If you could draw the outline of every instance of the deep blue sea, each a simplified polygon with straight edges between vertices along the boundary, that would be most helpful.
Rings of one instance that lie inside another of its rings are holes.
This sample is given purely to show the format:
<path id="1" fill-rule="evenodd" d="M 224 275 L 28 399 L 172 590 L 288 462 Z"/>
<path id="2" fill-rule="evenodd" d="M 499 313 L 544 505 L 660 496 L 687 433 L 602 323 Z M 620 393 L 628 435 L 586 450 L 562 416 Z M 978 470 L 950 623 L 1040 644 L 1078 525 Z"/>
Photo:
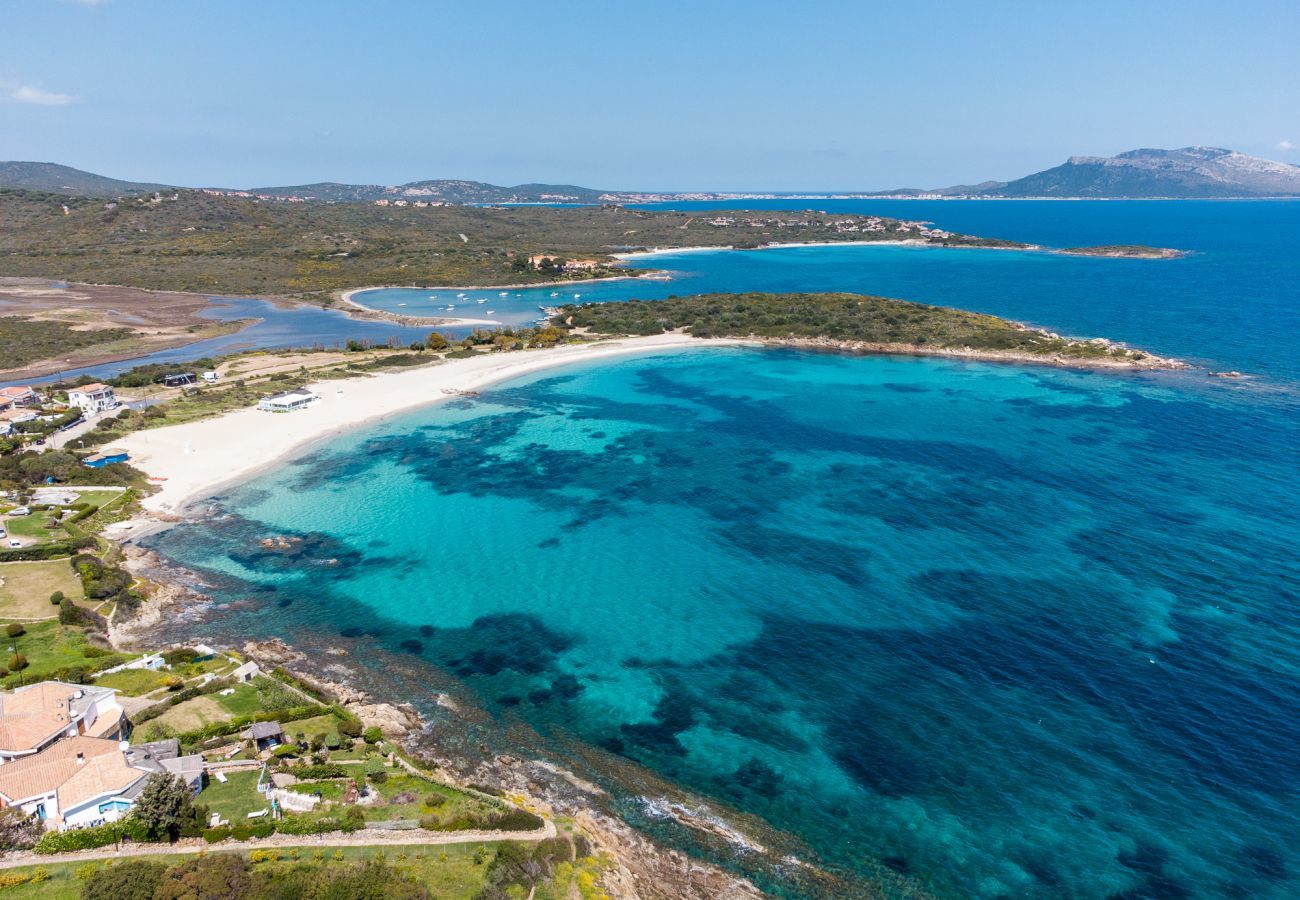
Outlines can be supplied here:
<path id="1" fill-rule="evenodd" d="M 752 349 L 695 349 L 552 370 L 340 438 L 215 500 L 203 518 L 151 538 L 154 548 L 203 574 L 219 613 L 183 627 L 219 638 L 279 635 L 307 646 L 341 647 L 378 677 L 401 668 L 404 695 L 446 722 L 431 693 L 447 689 L 478 702 L 508 734 L 529 726 L 558 761 L 631 760 L 727 808 L 751 812 L 805 842 L 804 856 L 851 877 L 887 867 L 946 897 L 1292 897 L 1300 895 L 1300 493 L 1300 203 L 892 203 L 812 204 L 931 220 L 946 228 L 1057 245 L 1140 242 L 1194 251 L 1177 261 L 1079 259 L 1032 253 L 866 247 L 682 254 L 643 261 L 679 273 L 671 282 L 636 282 L 637 296 L 725 289 L 852 289 L 996 313 L 1079 335 L 1102 335 L 1253 376 L 1236 382 L 1186 374 L 1132 376 L 925 359 L 854 357 Z M 654 826 L 652 814 L 610 770 L 605 781 L 631 819 Z M 303 538 L 288 554 L 258 544 L 273 533 Z M 595 300 L 630 283 L 608 282 L 582 294 Z M 764 887 L 799 893 L 767 872 Z"/>

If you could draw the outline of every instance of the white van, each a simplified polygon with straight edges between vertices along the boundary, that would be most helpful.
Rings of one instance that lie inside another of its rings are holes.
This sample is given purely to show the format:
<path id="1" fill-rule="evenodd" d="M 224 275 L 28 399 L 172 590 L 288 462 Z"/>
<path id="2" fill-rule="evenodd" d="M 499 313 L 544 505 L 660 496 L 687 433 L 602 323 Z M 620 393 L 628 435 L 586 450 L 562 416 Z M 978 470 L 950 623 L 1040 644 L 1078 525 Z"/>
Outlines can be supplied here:
<path id="1" fill-rule="evenodd" d="M 30 514 L 30 508 L 25 506 L 21 506 L 13 509 L 8 513 L 9 516 L 18 517 L 26 516 Z"/>
<path id="2" fill-rule="evenodd" d="M 213 371 L 207 371 L 202 374 L 202 377 L 205 383 L 211 384 L 217 382 L 219 376 L 217 372 Z"/>

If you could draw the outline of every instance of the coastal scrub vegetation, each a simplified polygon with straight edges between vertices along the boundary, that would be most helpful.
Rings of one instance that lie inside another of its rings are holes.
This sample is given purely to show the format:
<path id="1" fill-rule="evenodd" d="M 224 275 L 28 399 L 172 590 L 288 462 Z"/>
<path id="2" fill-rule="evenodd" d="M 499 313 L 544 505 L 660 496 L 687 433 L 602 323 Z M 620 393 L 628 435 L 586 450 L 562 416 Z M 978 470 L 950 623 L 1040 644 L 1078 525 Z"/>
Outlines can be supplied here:
<path id="1" fill-rule="evenodd" d="M 328 304 L 338 290 L 380 284 L 422 284 L 427 285 L 543 283 L 628 273 L 612 269 L 614 253 L 664 246 L 756 246 L 773 242 L 829 242 L 909 239 L 958 246 L 1024 246 L 1015 243 L 947 233 L 932 238 L 891 219 L 807 211 L 711 211 L 707 214 L 610 206 L 572 208 L 435 206 L 385 207 L 367 203 L 281 203 L 187 191 L 109 202 L 70 202 L 63 195 L 0 190 L 0 276 L 30 276 L 163 290 L 298 297 Z M 535 257 L 590 261 L 591 268 L 533 266 L 528 260 Z"/>
<path id="2" fill-rule="evenodd" d="M 970 350 L 1053 356 L 1140 359 L 1146 355 L 1101 341 L 1073 341 L 993 316 L 875 296 L 839 293 L 740 293 L 671 297 L 665 300 L 616 302 L 563 306 L 553 322 L 590 333 L 644 335 L 683 330 L 696 337 L 758 338 L 799 343 L 832 342 L 863 349 Z"/>

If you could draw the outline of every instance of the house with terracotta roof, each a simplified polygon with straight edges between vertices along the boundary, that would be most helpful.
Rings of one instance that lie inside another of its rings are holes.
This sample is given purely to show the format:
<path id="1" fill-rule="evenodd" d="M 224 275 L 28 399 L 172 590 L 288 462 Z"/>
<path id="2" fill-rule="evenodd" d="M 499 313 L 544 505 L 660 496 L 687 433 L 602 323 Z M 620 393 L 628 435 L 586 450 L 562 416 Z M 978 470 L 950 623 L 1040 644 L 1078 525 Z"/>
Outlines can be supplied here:
<path id="1" fill-rule="evenodd" d="M 85 827 L 116 820 L 130 810 L 136 797 L 158 768 L 131 764 L 125 742 L 79 735 L 58 741 L 36 754 L 0 766 L 0 806 L 13 806 L 35 815 L 49 828 Z"/>
<path id="2" fill-rule="evenodd" d="M 116 741 L 126 736 L 130 727 L 115 689 L 47 681 L 0 693 L 0 771 L 22 758 L 33 756 L 63 738 L 86 736 Z"/>
<path id="3" fill-rule="evenodd" d="M 0 387 L 0 411 L 13 408 L 22 408 L 39 405 L 40 396 L 29 386 L 16 386 L 14 387 Z"/>

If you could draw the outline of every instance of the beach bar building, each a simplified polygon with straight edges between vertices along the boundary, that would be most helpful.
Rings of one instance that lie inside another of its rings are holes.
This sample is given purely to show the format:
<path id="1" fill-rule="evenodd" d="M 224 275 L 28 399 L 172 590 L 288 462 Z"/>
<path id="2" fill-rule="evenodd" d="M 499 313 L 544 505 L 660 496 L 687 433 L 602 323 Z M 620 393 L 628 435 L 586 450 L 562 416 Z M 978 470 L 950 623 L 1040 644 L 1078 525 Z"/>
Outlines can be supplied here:
<path id="1" fill-rule="evenodd" d="M 119 448 L 106 448 L 98 453 L 93 454 L 83 459 L 83 465 L 92 468 L 101 468 L 110 464 L 126 462 L 129 457 L 127 451 Z"/>
<path id="2" fill-rule="evenodd" d="M 321 397 L 306 388 L 299 388 L 294 390 L 283 392 L 261 399 L 258 404 L 258 409 L 273 412 L 290 412 L 302 409 L 315 404 Z"/>

